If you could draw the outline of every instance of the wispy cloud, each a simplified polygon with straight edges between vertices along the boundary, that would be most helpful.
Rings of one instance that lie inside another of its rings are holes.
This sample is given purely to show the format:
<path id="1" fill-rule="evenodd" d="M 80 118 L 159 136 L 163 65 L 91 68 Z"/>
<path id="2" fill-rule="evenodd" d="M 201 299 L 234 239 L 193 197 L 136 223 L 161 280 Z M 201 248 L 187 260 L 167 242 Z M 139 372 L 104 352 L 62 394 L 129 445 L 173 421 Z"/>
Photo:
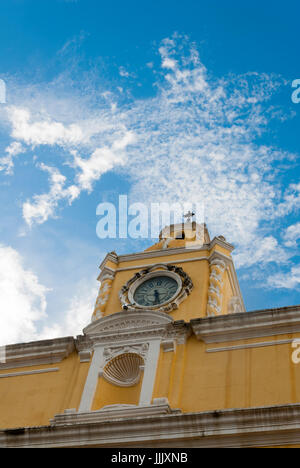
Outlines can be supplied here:
<path id="1" fill-rule="evenodd" d="M 56 122 L 50 119 L 33 122 L 30 121 L 30 114 L 29 110 L 13 107 L 8 109 L 9 119 L 12 126 L 11 136 L 15 139 L 33 147 L 43 145 L 57 145 L 61 146 L 70 145 L 74 145 L 82 141 L 85 137 L 79 125 L 73 124 L 66 126 L 60 122 Z"/>
<path id="2" fill-rule="evenodd" d="M 280 239 L 274 232 L 274 225 L 300 208 L 300 189 L 295 183 L 287 187 L 281 183 L 280 162 L 285 161 L 287 167 L 295 158 L 294 154 L 257 142 L 274 117 L 285 118 L 272 104 L 272 97 L 285 82 L 282 78 L 273 75 L 250 73 L 239 76 L 213 77 L 202 62 L 196 47 L 186 39 L 174 36 L 163 41 L 159 48 L 160 69 L 154 70 L 156 94 L 145 99 L 124 98 L 129 94 L 119 92 L 120 87 L 99 90 L 91 79 L 87 89 L 74 88 L 74 84 L 60 77 L 44 90 L 36 88 L 27 101 L 19 97 L 8 110 L 11 140 L 28 149 L 57 145 L 62 151 L 54 168 L 45 163 L 39 167 L 49 173 L 49 192 L 42 194 L 33 194 L 31 199 L 24 201 L 23 216 L 27 224 L 42 223 L 54 216 L 61 202 L 73 203 L 83 190 L 91 191 L 99 179 L 108 171 L 121 170 L 131 183 L 131 198 L 146 202 L 190 202 L 204 204 L 206 220 L 211 231 L 216 234 L 224 234 L 237 248 L 236 262 L 240 266 L 250 266 L 255 263 L 266 264 L 270 262 L 287 263 L 292 255 L 291 244 L 295 239 Z M 64 175 L 64 163 L 73 168 L 72 175 Z M 67 92 L 64 87 L 64 80 L 70 84 Z M 127 74 L 126 70 L 120 69 L 119 73 Z"/>
<path id="3" fill-rule="evenodd" d="M 119 69 L 119 75 L 124 78 L 135 78 L 136 76 L 133 72 L 129 72 L 124 66 L 120 66 Z"/>
<path id="4" fill-rule="evenodd" d="M 270 288 L 288 289 L 293 290 L 300 287 L 300 265 L 296 265 L 291 267 L 290 271 L 284 273 L 282 272 L 278 273 L 268 276 L 267 283 Z"/>
<path id="5" fill-rule="evenodd" d="M 47 193 L 33 196 L 33 201 L 26 201 L 23 205 L 23 216 L 27 224 L 30 226 L 35 222 L 36 223 L 41 224 L 48 220 L 49 217 L 55 217 L 55 211 L 60 201 L 64 199 L 69 203 L 71 203 L 80 195 L 80 190 L 75 185 L 71 185 L 65 189 L 66 177 L 61 174 L 57 168 L 49 167 L 42 163 L 39 166 L 41 170 L 48 172 L 50 183 L 50 189 Z"/>
<path id="6" fill-rule="evenodd" d="M 297 247 L 297 242 L 300 238 L 300 222 L 294 224 L 289 226 L 285 231 L 283 236 L 284 242 L 284 243 L 287 247 L 291 247 L 293 248 Z"/>
<path id="7" fill-rule="evenodd" d="M 25 149 L 20 142 L 16 141 L 13 141 L 5 150 L 6 155 L 1 158 L 0 159 L 0 171 L 5 171 L 6 174 L 10 174 L 10 176 L 13 172 L 14 162 L 14 158 L 25 151 Z"/>

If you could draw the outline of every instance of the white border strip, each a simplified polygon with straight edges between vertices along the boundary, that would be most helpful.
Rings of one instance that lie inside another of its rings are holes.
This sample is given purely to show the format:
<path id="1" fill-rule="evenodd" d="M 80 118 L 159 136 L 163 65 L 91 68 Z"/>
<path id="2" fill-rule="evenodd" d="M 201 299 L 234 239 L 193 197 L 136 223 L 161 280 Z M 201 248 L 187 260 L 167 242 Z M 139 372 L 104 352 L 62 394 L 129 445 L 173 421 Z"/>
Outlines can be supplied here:
<path id="1" fill-rule="evenodd" d="M 29 375 L 36 374 L 52 372 L 56 372 L 59 371 L 59 368 L 48 368 L 44 369 L 41 369 L 29 371 L 25 371 L 17 372 L 12 373 L 0 374 L 0 378 L 14 377 L 19 376 Z"/>
<path id="2" fill-rule="evenodd" d="M 285 344 L 291 343 L 295 340 L 293 339 L 286 339 L 288 340 L 271 341 L 254 343 L 241 345 L 232 346 L 215 348 L 210 348 L 206 349 L 206 352 L 218 352 L 236 350 L 252 348 L 261 347 L 271 346 Z"/>

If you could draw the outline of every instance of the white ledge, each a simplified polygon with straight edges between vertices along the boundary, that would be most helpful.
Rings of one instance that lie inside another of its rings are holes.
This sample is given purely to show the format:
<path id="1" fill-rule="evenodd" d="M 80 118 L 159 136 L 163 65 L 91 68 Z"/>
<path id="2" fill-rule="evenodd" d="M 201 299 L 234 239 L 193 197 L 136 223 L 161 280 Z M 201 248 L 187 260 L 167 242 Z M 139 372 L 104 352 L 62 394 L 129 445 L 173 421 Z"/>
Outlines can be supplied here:
<path id="1" fill-rule="evenodd" d="M 294 333 L 300 332 L 300 305 L 296 306 L 286 307 L 275 309 L 269 309 L 258 311 L 225 315 L 214 317 L 209 317 L 196 319 L 192 319 L 190 323 L 193 331 L 198 340 L 202 340 L 206 343 L 218 343 L 267 336 L 271 336 Z"/>
<path id="2" fill-rule="evenodd" d="M 30 366 L 56 363 L 62 360 L 75 350 L 75 342 L 73 337 L 65 337 L 54 339 L 9 345 L 2 347 L 0 369 L 7 369 Z"/>
<path id="3" fill-rule="evenodd" d="M 82 421 L 76 420 L 76 414 L 70 411 L 64 414 L 65 422 L 55 417 L 51 426 L 15 428 L 0 431 L 0 448 L 7 448 L 94 447 L 173 447 L 178 448 L 199 447 L 257 447 L 300 444 L 300 404 L 288 404 L 276 406 L 239 409 L 231 409 L 193 413 L 183 413 L 173 412 L 165 414 L 133 417 L 113 418 L 106 421 L 92 421 L 87 414 L 82 416 Z M 96 418 L 100 412 L 92 412 L 88 414 L 97 413 Z"/>

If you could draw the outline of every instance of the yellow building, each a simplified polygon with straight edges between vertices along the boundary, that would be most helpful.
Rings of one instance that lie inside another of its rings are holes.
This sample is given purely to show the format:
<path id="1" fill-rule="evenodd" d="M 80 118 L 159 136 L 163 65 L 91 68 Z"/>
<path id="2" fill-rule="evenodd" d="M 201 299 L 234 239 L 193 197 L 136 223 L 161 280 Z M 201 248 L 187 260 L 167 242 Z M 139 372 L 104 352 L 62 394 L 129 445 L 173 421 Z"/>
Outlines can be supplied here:
<path id="1" fill-rule="evenodd" d="M 7 346 L 0 367 L 0 447 L 266 447 L 300 446 L 300 365 L 295 346 L 300 338 L 300 306 L 246 312 L 231 255 L 233 246 L 221 236 L 210 239 L 206 226 L 190 222 L 171 226 L 162 231 L 158 243 L 143 252 L 119 256 L 113 252 L 107 254 L 100 267 L 99 280 L 101 284 L 91 321 L 79 336 L 12 345 Z"/>

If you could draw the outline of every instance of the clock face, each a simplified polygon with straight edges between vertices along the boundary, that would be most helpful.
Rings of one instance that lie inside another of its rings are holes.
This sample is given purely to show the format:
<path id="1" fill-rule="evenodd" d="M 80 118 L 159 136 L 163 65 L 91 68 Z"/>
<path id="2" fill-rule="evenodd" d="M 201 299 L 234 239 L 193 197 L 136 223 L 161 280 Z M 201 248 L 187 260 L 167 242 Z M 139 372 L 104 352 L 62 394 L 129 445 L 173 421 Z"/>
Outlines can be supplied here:
<path id="1" fill-rule="evenodd" d="M 169 276 L 157 276 L 143 282 L 135 291 L 133 296 L 135 303 L 136 303 L 142 306 L 152 306 L 159 305 L 166 302 L 174 296 L 178 289 L 178 285 L 177 281 L 173 278 Z"/>

